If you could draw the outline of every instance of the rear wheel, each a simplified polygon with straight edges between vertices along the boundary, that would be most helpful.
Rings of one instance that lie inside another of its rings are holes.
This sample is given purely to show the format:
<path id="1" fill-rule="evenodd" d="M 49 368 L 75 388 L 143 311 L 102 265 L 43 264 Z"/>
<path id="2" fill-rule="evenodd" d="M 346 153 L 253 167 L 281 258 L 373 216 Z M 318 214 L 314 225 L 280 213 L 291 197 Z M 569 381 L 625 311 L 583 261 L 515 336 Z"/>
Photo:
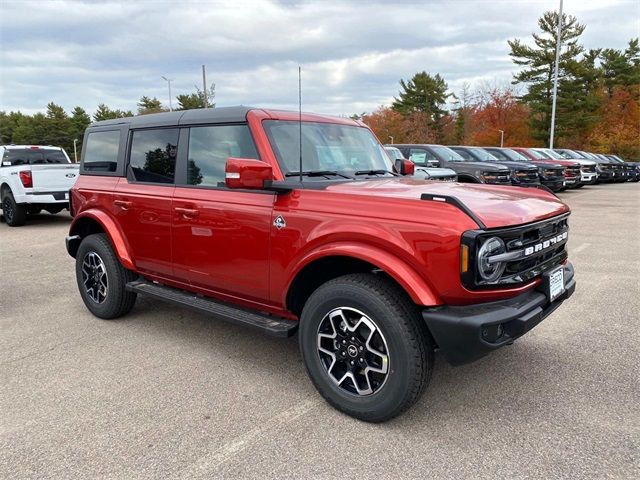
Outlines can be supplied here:
<path id="1" fill-rule="evenodd" d="M 126 314 L 133 308 L 136 298 L 136 294 L 126 290 L 126 284 L 138 276 L 122 266 L 105 234 L 94 234 L 83 238 L 76 255 L 76 275 L 78 287 L 82 298 L 86 306 L 95 316 L 105 319 L 114 319 Z"/>
<path id="2" fill-rule="evenodd" d="M 433 350 L 429 335 L 417 309 L 403 290 L 386 278 L 371 274 L 351 274 L 328 282 L 317 289 L 306 303 L 301 317 L 300 332 L 300 347 L 306 368 L 319 393 L 335 408 L 363 421 L 382 422 L 398 415 L 415 403 L 429 382 L 433 363 Z"/>
<path id="3" fill-rule="evenodd" d="M 7 225 L 14 227 L 24 225 L 27 217 L 27 210 L 24 205 L 16 203 L 11 191 L 6 191 L 2 198 L 2 204 L 3 214 Z"/>

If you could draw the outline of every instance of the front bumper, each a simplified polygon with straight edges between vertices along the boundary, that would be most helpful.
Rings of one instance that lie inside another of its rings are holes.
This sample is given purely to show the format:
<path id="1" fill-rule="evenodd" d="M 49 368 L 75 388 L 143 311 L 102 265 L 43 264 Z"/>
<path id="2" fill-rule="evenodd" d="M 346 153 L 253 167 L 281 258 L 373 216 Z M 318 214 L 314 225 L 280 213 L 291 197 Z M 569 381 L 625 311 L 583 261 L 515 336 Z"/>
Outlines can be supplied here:
<path id="1" fill-rule="evenodd" d="M 541 287 L 531 290 L 513 298 L 494 302 L 463 306 L 447 306 L 424 309 L 422 315 L 441 353 L 451 365 L 460 365 L 474 361 L 499 348 L 512 342 L 532 329 L 560 306 L 562 302 L 571 296 L 575 289 L 574 268 L 568 261 L 564 267 L 565 292 L 551 303 Z M 500 325 L 502 329 L 502 335 L 498 336 Z"/>
<path id="2" fill-rule="evenodd" d="M 581 182 L 584 184 L 592 184 L 596 182 L 598 176 L 597 173 L 593 172 L 583 172 L 581 175 Z"/>
<path id="3" fill-rule="evenodd" d="M 562 177 L 557 177 L 553 179 L 548 179 L 543 177 L 542 179 L 541 177 L 541 184 L 547 187 L 553 191 L 555 192 L 560 190 L 562 189 L 564 185 L 564 181 Z"/>

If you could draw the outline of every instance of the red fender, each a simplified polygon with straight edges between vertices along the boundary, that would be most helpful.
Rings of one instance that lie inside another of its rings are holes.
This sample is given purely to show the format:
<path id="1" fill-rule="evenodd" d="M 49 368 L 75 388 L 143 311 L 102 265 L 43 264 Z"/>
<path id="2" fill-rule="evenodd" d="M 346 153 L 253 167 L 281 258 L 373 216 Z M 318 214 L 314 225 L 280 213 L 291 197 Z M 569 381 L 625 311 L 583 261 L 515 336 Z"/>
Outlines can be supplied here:
<path id="1" fill-rule="evenodd" d="M 88 209 L 75 216 L 72 224 L 70 228 L 70 234 L 75 235 L 79 233 L 77 226 L 80 220 L 85 219 L 90 219 L 99 223 L 109 238 L 122 265 L 129 270 L 135 270 L 135 266 L 130 253 L 130 248 L 126 239 L 115 221 L 108 215 L 102 211 L 97 209 Z"/>
<path id="2" fill-rule="evenodd" d="M 416 304 L 426 306 L 432 306 L 443 305 L 442 301 L 435 292 L 419 274 L 415 269 L 393 254 L 378 248 L 356 243 L 335 243 L 329 245 L 325 245 L 313 251 L 305 256 L 289 278 L 283 299 L 283 304 L 286 304 L 286 294 L 298 273 L 307 265 L 314 261 L 324 257 L 337 256 L 351 257 L 365 261 L 381 269 L 395 280 L 398 284 L 402 286 Z"/>

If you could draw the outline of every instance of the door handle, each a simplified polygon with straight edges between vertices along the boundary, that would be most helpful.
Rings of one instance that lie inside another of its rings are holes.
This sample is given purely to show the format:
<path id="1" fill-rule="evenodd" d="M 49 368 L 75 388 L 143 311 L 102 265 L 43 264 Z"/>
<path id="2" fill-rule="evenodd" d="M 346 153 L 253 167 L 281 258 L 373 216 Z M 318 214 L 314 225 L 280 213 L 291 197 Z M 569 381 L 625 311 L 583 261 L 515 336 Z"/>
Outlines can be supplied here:
<path id="1" fill-rule="evenodd" d="M 190 209 L 186 208 L 176 207 L 174 210 L 179 214 L 180 214 L 186 218 L 193 218 L 197 217 L 199 213 L 197 209 Z"/>
<path id="2" fill-rule="evenodd" d="M 123 209 L 124 210 L 126 210 L 132 207 L 133 205 L 133 203 L 129 201 L 119 200 L 115 200 L 114 203 L 114 205 L 119 207 Z"/>

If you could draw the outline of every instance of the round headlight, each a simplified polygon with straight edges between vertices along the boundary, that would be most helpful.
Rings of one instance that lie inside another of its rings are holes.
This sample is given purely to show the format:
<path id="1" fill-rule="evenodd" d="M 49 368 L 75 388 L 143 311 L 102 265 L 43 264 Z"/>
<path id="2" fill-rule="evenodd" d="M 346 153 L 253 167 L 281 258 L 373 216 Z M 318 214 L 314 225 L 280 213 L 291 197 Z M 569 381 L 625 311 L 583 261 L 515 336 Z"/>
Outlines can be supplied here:
<path id="1" fill-rule="evenodd" d="M 478 271 L 482 279 L 487 282 L 495 282 L 500 278 L 504 271 L 506 264 L 503 262 L 489 263 L 488 259 L 493 256 L 501 254 L 506 252 L 506 248 L 503 240 L 498 237 L 491 237 L 485 241 L 479 249 L 477 257 Z"/>

